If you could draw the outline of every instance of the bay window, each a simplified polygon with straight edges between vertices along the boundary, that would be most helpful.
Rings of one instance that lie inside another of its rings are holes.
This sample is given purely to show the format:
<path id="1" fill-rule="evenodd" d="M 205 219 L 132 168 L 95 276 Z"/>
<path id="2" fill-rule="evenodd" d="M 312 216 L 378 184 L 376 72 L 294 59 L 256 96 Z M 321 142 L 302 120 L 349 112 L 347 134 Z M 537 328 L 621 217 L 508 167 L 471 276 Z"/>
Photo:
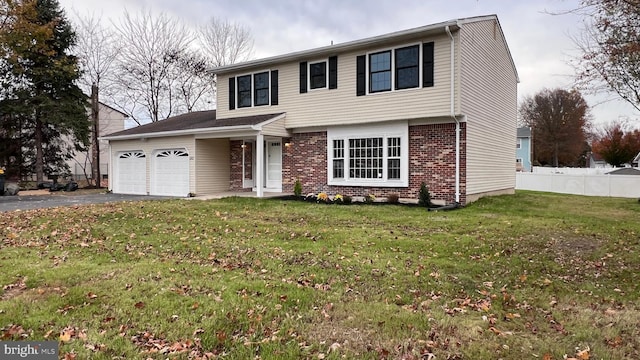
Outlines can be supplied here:
<path id="1" fill-rule="evenodd" d="M 328 178 L 330 185 L 361 186 L 408 186 L 408 128 L 405 121 L 400 124 L 388 125 L 375 125 L 368 127 L 366 133 L 363 133 L 362 128 L 352 127 L 334 128 L 327 130 L 328 142 Z"/>

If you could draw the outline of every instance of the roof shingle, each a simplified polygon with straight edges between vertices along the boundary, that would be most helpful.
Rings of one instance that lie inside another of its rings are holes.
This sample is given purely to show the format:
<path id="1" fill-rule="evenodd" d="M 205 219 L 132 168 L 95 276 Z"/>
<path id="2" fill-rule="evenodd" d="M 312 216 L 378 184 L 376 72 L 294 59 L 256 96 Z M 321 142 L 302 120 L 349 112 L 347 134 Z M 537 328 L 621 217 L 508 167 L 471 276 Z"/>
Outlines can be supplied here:
<path id="1" fill-rule="evenodd" d="M 163 132 L 169 132 L 224 127 L 249 125 L 256 125 L 283 114 L 282 113 L 258 115 L 230 118 L 216 119 L 216 110 L 208 110 L 188 113 L 172 117 L 165 119 L 107 135 L 104 137 L 113 137 L 151 134 Z"/>

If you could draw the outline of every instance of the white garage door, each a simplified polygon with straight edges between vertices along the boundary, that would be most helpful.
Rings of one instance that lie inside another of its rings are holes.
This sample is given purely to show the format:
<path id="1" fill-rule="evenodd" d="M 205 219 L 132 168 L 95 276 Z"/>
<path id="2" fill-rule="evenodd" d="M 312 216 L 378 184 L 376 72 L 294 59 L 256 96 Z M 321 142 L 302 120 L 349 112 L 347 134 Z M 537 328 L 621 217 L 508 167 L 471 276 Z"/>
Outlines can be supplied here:
<path id="1" fill-rule="evenodd" d="M 154 163 L 152 177 L 151 181 L 152 185 L 152 195 L 171 196 L 188 196 L 189 192 L 189 154 L 183 149 L 172 149 L 168 150 L 160 150 L 156 151 L 153 159 Z"/>
<path id="2" fill-rule="evenodd" d="M 113 188 L 113 193 L 130 194 L 139 194 L 146 195 L 146 157 L 143 151 L 127 151 L 125 152 L 118 153 L 116 162 L 114 183 Z"/>

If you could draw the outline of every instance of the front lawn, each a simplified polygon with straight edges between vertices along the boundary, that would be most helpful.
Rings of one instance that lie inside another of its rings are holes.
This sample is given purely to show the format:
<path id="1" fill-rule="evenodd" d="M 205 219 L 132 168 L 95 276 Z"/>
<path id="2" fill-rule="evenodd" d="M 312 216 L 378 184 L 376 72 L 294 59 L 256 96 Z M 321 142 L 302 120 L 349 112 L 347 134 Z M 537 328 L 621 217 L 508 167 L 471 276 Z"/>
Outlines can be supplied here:
<path id="1" fill-rule="evenodd" d="M 519 191 L 516 195 L 483 199 L 461 210 L 431 213 L 419 207 L 354 205 L 346 206 L 290 201 L 237 198 L 209 201 L 153 201 L 0 213 L 0 340 L 59 340 L 61 358 L 92 359 L 345 359 L 639 359 L 640 351 L 640 204 L 634 199 L 595 198 Z"/>

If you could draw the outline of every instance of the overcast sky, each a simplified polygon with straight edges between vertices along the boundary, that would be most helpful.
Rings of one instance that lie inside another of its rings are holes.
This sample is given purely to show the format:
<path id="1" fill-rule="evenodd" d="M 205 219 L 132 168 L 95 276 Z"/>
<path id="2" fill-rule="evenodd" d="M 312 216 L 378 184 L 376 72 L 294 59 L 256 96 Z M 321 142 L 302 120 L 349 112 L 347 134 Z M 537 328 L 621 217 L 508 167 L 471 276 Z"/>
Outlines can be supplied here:
<path id="1" fill-rule="evenodd" d="M 250 28 L 255 40 L 255 57 L 259 58 L 328 45 L 332 42 L 339 43 L 459 18 L 497 14 L 520 76 L 519 98 L 534 94 L 544 88 L 571 88 L 573 71 L 567 62 L 577 54 L 570 36 L 580 35 L 581 19 L 575 15 L 549 15 L 577 7 L 578 0 L 538 0 L 534 1 L 516 0 L 338 0 L 115 0 L 58 0 L 71 20 L 78 14 L 84 16 L 91 14 L 101 15 L 106 20 L 119 21 L 125 9 L 132 13 L 147 9 L 157 13 L 162 12 L 178 18 L 195 27 L 205 22 L 213 16 L 242 24 Z M 591 107 L 594 123 L 606 123 L 619 118 L 631 118 L 640 124 L 640 116 L 630 105 L 616 100 L 598 104 L 613 96 L 585 96 Z"/>

